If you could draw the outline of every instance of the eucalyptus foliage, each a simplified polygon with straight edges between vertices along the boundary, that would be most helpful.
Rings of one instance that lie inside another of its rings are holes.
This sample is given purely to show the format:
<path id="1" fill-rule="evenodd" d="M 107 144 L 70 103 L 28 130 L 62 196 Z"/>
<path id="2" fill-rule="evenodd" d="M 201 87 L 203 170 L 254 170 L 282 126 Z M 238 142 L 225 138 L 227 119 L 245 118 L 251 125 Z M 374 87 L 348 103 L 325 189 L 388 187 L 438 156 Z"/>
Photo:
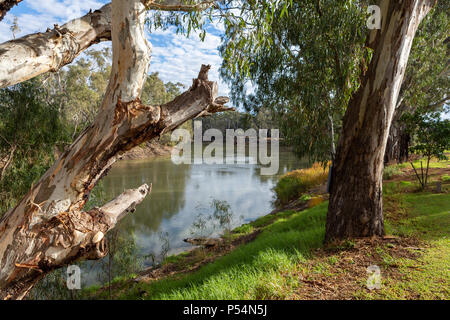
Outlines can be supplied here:
<path id="1" fill-rule="evenodd" d="M 201 40 L 205 39 L 207 28 L 209 23 L 223 24 L 226 43 L 223 54 L 225 59 L 234 62 L 227 65 L 231 72 L 247 75 L 253 62 L 247 52 L 261 52 L 273 45 L 273 39 L 269 36 L 273 23 L 287 15 L 290 8 L 293 4 L 293 0 L 252 0 L 248 1 L 230 0 L 208 1 L 186 0 L 185 3 L 191 5 L 201 3 L 209 5 L 208 9 L 184 11 L 152 11 L 148 17 L 147 22 L 150 32 L 158 28 L 166 29 L 170 27 L 175 27 L 177 34 L 183 34 L 189 37 L 193 33 L 197 33 Z"/>
<path id="2" fill-rule="evenodd" d="M 231 97 L 234 102 L 242 105 L 248 110 L 257 111 L 263 107 L 270 108 L 279 121 L 285 137 L 300 155 L 308 155 L 314 160 L 328 160 L 333 152 L 334 133 L 339 125 L 350 97 L 358 89 L 360 72 L 370 60 L 370 50 L 364 46 L 367 30 L 366 24 L 367 14 L 367 7 L 363 6 L 360 1 L 298 0 L 292 2 L 287 11 L 280 7 L 273 13 L 277 18 L 272 21 L 271 28 L 264 37 L 272 44 L 267 50 L 249 47 L 239 47 L 239 55 L 244 55 L 251 62 L 248 73 L 238 73 L 233 71 L 240 67 L 238 59 L 232 59 L 228 53 L 232 37 L 226 34 L 220 51 L 224 59 L 221 71 L 222 77 L 231 85 Z"/>
<path id="3" fill-rule="evenodd" d="M 0 215 L 15 204 L 17 200 L 27 192 L 30 187 L 47 169 L 54 160 L 56 152 L 70 141 L 69 126 L 60 115 L 58 102 L 49 99 L 48 92 L 43 86 L 39 78 L 35 78 L 14 86 L 0 90 L 0 170 L 3 174 L 0 180 Z M 11 156 L 9 165 L 5 160 Z"/>
<path id="4" fill-rule="evenodd" d="M 424 18 L 415 36 L 409 59 L 405 77 L 402 86 L 400 94 L 400 112 L 414 113 L 414 111 L 427 113 L 435 111 L 443 111 L 444 104 L 449 101 L 450 83 L 449 79 L 450 73 L 449 67 L 450 39 L 448 30 L 450 30 L 450 2 L 446 1 L 439 1 L 431 13 Z"/>

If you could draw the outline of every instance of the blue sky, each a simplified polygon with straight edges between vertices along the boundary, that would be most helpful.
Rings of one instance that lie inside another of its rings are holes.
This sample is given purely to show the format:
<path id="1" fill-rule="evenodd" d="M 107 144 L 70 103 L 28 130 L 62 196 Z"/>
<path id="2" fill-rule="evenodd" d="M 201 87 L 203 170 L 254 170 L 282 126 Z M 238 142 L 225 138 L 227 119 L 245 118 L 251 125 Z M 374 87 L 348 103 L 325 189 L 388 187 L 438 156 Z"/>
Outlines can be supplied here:
<path id="1" fill-rule="evenodd" d="M 180 82 L 188 87 L 192 82 L 192 78 L 196 77 L 200 68 L 201 64 L 211 64 L 210 80 L 218 81 L 219 87 L 219 95 L 228 95 L 229 89 L 219 78 L 218 72 L 221 62 L 217 47 L 220 43 L 220 36 L 223 30 L 220 24 L 208 24 L 207 29 L 207 34 L 204 42 L 200 41 L 198 34 L 191 34 L 189 39 L 182 35 L 177 35 L 174 29 L 164 30 L 158 30 L 148 33 L 148 39 L 152 45 L 152 57 L 150 72 L 159 72 L 160 77 L 165 81 Z M 90 9 L 94 10 L 111 1 L 103 0 L 25 0 L 10 11 L 0 23 L 0 43 L 12 39 L 10 27 L 16 15 L 21 30 L 16 36 L 20 36 L 31 33 L 45 31 L 47 27 L 52 27 L 56 23 L 61 25 L 70 20 L 85 15 Z M 104 43 L 95 46 L 111 45 L 109 43 Z"/>
<path id="2" fill-rule="evenodd" d="M 150 72 L 158 72 L 163 81 L 181 82 L 187 87 L 191 86 L 192 79 L 198 74 L 201 64 L 211 64 L 212 67 L 209 78 L 218 82 L 219 86 L 219 95 L 228 96 L 229 88 L 219 77 L 218 71 L 221 64 L 221 60 L 217 49 L 221 42 L 220 37 L 223 32 L 223 25 L 217 24 L 208 24 L 205 42 L 200 41 L 198 34 L 194 33 L 188 38 L 182 35 L 177 35 L 174 29 L 162 30 L 155 30 L 147 35 L 152 47 L 152 57 Z M 10 11 L 0 23 L 0 43 L 12 39 L 10 27 L 16 15 L 21 31 L 15 36 L 19 36 L 40 31 L 42 32 L 56 23 L 61 25 L 70 20 L 85 15 L 90 9 L 94 10 L 111 1 L 105 0 L 24 0 Z M 107 42 L 93 46 L 93 48 L 111 44 Z M 442 118 L 450 118 L 450 114 L 443 114 Z M 250 85 L 248 90 L 252 90 Z"/>

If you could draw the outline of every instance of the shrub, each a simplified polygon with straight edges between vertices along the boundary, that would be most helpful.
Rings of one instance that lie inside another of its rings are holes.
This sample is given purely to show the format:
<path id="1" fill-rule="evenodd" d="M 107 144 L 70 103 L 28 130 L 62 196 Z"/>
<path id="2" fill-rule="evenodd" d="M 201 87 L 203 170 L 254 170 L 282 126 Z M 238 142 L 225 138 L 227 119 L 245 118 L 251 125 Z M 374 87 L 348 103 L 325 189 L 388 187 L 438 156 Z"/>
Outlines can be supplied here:
<path id="1" fill-rule="evenodd" d="M 383 179 L 388 180 L 392 179 L 394 176 L 401 175 L 402 173 L 401 169 L 397 166 L 387 166 L 389 167 L 385 167 L 383 173 Z"/>
<path id="2" fill-rule="evenodd" d="M 328 177 L 329 163 L 325 169 L 320 163 L 315 163 L 311 168 L 296 170 L 288 173 L 281 177 L 274 189 L 277 197 L 277 204 L 284 204 L 290 201 L 298 198 L 312 187 L 317 186 L 327 181 Z"/>
<path id="3" fill-rule="evenodd" d="M 420 173 L 412 161 L 410 163 L 423 190 L 427 186 L 430 160 L 434 157 L 440 160 L 448 160 L 445 151 L 450 145 L 450 120 L 446 119 L 441 119 L 439 112 L 425 113 L 420 108 L 417 112 L 411 115 L 405 114 L 403 119 L 407 125 L 408 134 L 415 135 L 415 144 L 409 149 L 413 153 L 425 157 L 426 162 L 424 167 L 421 159 L 420 164 Z"/>
<path id="4" fill-rule="evenodd" d="M 311 195 L 304 193 L 306 194 L 303 194 L 300 198 L 300 200 L 306 202 L 310 200 L 312 198 Z"/>

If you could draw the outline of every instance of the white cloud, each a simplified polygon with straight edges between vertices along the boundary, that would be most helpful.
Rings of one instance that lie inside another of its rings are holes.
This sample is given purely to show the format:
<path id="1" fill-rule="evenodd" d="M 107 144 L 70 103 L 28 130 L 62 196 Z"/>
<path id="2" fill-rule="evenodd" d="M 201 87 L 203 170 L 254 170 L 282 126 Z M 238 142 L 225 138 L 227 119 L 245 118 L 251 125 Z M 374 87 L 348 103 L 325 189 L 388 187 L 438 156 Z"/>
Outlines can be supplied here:
<path id="1" fill-rule="evenodd" d="M 210 80 L 218 81 L 219 87 L 219 95 L 228 95 L 229 89 L 219 78 L 219 69 L 222 62 L 218 52 L 218 47 L 221 41 L 219 36 L 223 31 L 223 27 L 218 24 L 210 24 L 205 40 L 200 42 L 199 33 L 192 33 L 189 38 L 176 33 L 175 27 L 166 30 L 158 29 L 147 35 L 152 45 L 152 61 L 149 72 L 158 72 L 163 81 L 180 82 L 186 86 L 190 86 L 193 78 L 197 76 L 201 64 L 208 64 L 212 66 L 209 75 Z M 91 9 L 95 10 L 110 1 L 104 0 L 25 0 L 18 6 L 14 7 L 0 23 L 0 43 L 12 39 L 10 26 L 16 15 L 21 30 L 16 36 L 21 36 L 31 33 L 45 31 L 47 27 L 51 27 L 56 23 L 61 25 L 70 20 L 87 13 Z"/>
<path id="2" fill-rule="evenodd" d="M 25 2 L 29 8 L 36 11 L 38 14 L 42 14 L 51 15 L 58 18 L 63 21 L 67 21 L 78 17 L 86 13 L 91 9 L 95 10 L 101 7 L 106 1 L 84 0 L 64 0 L 60 1 L 56 0 L 42 0 L 38 1 L 32 0 L 26 0 Z"/>
<path id="3" fill-rule="evenodd" d="M 205 41 L 200 41 L 198 33 L 192 33 L 189 38 L 182 35 L 177 35 L 174 28 L 170 28 L 166 30 L 156 30 L 147 36 L 153 45 L 152 55 L 151 72 L 159 72 L 160 77 L 165 81 L 180 82 L 188 86 L 192 83 L 192 79 L 197 76 L 199 70 L 202 64 L 211 64 L 211 69 L 209 75 L 210 80 L 218 81 L 219 87 L 219 95 L 228 95 L 230 89 L 219 79 L 219 70 L 222 60 L 217 49 L 221 41 L 219 36 L 214 33 L 220 32 L 216 25 L 211 25 L 209 29 L 215 32 L 206 33 Z"/>

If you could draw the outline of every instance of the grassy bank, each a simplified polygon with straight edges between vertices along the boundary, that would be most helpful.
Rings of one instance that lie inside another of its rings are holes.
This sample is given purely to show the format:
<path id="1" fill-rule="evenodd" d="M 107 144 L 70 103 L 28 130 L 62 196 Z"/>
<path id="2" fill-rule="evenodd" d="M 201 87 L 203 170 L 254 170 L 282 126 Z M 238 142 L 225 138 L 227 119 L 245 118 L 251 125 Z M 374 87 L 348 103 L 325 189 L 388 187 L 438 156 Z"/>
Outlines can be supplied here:
<path id="1" fill-rule="evenodd" d="M 450 277 L 448 267 L 450 263 L 450 182 L 444 178 L 449 172 L 448 163 L 434 164 L 429 188 L 420 192 L 416 182 L 406 166 L 386 181 L 384 186 L 386 237 L 382 239 L 359 239 L 340 243 L 333 246 L 323 247 L 322 243 L 328 202 L 320 198 L 305 199 L 306 209 L 298 212 L 290 210 L 264 216 L 253 222 L 239 227 L 229 236 L 230 240 L 251 237 L 250 241 L 244 241 L 222 255 L 200 249 L 195 260 L 190 253 L 168 258 L 165 263 L 169 272 L 161 275 L 144 278 L 139 281 L 119 280 L 114 284 L 112 298 L 127 299 L 449 299 Z M 379 266 L 382 279 L 382 289 L 370 290 L 366 288 L 367 268 L 370 264 Z M 109 298 L 107 290 L 92 291 L 87 295 L 92 298 Z M 443 181 L 443 192 L 434 194 L 433 190 L 436 179 Z M 206 259 L 210 263 L 202 264 L 201 259 Z"/>
<path id="2" fill-rule="evenodd" d="M 295 170 L 287 173 L 281 177 L 274 189 L 277 204 L 282 205 L 286 204 L 302 196 L 307 197 L 310 190 L 326 182 L 328 177 L 329 165 L 325 166 L 315 162 L 310 168 Z"/>

